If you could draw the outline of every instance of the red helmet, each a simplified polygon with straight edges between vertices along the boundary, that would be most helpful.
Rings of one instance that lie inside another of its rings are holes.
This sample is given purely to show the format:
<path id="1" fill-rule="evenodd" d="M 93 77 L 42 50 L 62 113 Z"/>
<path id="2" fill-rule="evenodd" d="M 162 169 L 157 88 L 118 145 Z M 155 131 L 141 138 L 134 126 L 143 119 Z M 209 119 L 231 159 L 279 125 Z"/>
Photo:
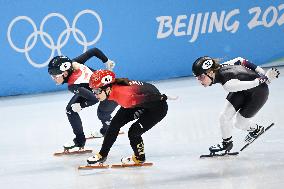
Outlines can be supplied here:
<path id="1" fill-rule="evenodd" d="M 95 89 L 100 88 L 109 84 L 113 83 L 115 80 L 115 76 L 114 72 L 107 70 L 98 70 L 92 73 L 89 83 L 90 88 Z"/>

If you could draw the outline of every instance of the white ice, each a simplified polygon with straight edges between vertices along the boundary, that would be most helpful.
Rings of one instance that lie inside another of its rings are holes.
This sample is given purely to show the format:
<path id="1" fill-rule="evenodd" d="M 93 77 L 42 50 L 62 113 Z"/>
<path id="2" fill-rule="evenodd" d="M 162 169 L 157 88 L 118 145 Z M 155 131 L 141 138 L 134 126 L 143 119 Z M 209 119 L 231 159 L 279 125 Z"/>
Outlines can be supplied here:
<path id="1" fill-rule="evenodd" d="M 60 92 L 38 95 L 34 95 L 0 98 L 0 188 L 11 189 L 68 189 L 114 188 L 129 189 L 136 188 L 140 189 L 149 188 L 158 189 L 162 188 L 171 189 L 187 188 L 200 189 L 280 189 L 284 187 L 284 127 L 284 99 L 284 76 L 276 80 L 270 85 L 270 94 L 269 99 L 263 108 L 254 119 L 257 123 L 265 125 L 275 121 L 275 126 L 256 141 L 237 157 L 213 159 L 199 159 L 200 154 L 208 154 L 208 147 L 221 141 L 220 130 L 218 124 L 218 113 L 222 110 L 226 93 L 219 84 L 206 89 L 199 85 L 195 79 L 191 77 L 162 81 L 154 83 L 162 92 L 173 96 L 178 95 L 179 99 L 175 101 L 169 101 L 169 109 L 167 117 L 155 127 L 143 135 L 147 160 L 154 163 L 153 167 L 78 171 L 77 166 L 86 164 L 86 159 L 92 154 L 58 157 L 54 157 L 53 152 L 62 150 L 62 145 L 73 138 L 73 134 L 65 113 L 65 107 L 72 94 L 68 92 Z M 107 162 L 110 163 L 118 163 L 121 157 L 133 154 L 126 134 L 119 136 L 111 150 Z M 86 133 L 100 128 L 100 123 L 96 115 L 97 105 L 81 111 L 81 115 Z M 237 151 L 241 148 L 246 132 L 235 129 L 233 138 L 234 142 L 233 151 Z M 87 142 L 86 147 L 98 152 L 103 139 L 95 139 Z M 121 129 L 127 133 L 129 124 Z"/>

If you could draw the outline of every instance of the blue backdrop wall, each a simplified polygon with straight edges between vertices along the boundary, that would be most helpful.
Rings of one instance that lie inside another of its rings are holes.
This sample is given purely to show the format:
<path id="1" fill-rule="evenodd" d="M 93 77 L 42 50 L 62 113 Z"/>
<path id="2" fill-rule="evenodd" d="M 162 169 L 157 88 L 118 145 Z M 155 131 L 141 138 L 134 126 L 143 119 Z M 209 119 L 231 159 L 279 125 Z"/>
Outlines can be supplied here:
<path id="1" fill-rule="evenodd" d="M 72 58 L 93 47 L 98 47 L 111 59 L 117 63 L 115 71 L 119 77 L 127 77 L 140 80 L 158 80 L 191 75 L 191 66 L 193 61 L 200 56 L 207 55 L 214 57 L 220 57 L 226 60 L 240 55 L 258 64 L 264 63 L 284 56 L 284 31 L 284 4 L 282 0 L 268 1 L 239 1 L 227 0 L 203 1 L 181 0 L 177 1 L 171 0 L 156 1 L 150 0 L 82 0 L 78 1 L 72 0 L 31 0 L 27 1 L 17 0 L 0 0 L 0 14 L 1 18 L 0 37 L 1 46 L 0 57 L 1 70 L 0 75 L 0 96 L 45 92 L 65 89 L 65 86 L 56 86 L 47 73 L 47 64 L 52 57 L 62 53 Z M 102 63 L 94 58 L 86 64 L 96 69 L 105 67 Z"/>

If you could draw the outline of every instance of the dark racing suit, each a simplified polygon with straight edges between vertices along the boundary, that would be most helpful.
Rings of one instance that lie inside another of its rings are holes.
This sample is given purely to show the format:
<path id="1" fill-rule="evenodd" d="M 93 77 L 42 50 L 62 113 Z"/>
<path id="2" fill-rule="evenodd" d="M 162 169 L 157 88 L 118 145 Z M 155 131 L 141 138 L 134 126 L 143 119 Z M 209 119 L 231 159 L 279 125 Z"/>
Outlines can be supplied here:
<path id="1" fill-rule="evenodd" d="M 72 110 L 72 104 L 79 103 L 82 108 L 89 107 L 99 102 L 89 87 L 89 80 L 92 74 L 93 70 L 90 68 L 84 65 L 87 60 L 94 56 L 98 58 L 104 63 L 108 61 L 108 59 L 98 48 L 93 48 L 78 56 L 71 61 L 76 62 L 81 64 L 79 69 L 73 71 L 66 81 L 68 84 L 68 90 L 75 94 L 74 95 L 69 102 L 66 108 L 66 113 L 69 121 L 72 127 L 74 133 L 76 137 L 74 139 L 76 146 L 83 147 L 86 141 L 84 133 L 81 119 L 78 113 Z M 100 103 L 98 107 L 97 115 L 101 122 L 103 126 L 100 131 L 104 136 L 109 126 L 111 118 L 111 114 L 115 109 L 117 107 L 117 103 L 113 101 L 107 100 Z"/>
<path id="2" fill-rule="evenodd" d="M 214 83 L 220 83 L 229 93 L 227 96 L 227 100 L 234 106 L 235 110 L 239 112 L 242 116 L 246 118 L 250 118 L 254 116 L 262 107 L 268 99 L 269 92 L 268 85 L 265 83 L 260 84 L 257 78 L 262 77 L 255 70 L 256 66 L 246 60 L 241 61 L 243 62 L 239 61 L 234 62 L 229 65 L 223 64 L 219 71 L 216 74 L 215 78 Z"/>

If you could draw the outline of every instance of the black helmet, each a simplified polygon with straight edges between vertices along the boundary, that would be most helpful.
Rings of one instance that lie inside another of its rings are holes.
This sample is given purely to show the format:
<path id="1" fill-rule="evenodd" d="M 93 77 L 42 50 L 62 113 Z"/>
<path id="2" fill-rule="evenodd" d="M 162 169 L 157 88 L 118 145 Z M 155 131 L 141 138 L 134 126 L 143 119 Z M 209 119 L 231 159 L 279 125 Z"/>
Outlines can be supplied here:
<path id="1" fill-rule="evenodd" d="M 51 75 L 57 75 L 61 74 L 65 71 L 71 71 L 72 69 L 72 60 L 69 58 L 65 56 L 56 56 L 49 62 L 48 67 L 48 73 Z"/>
<path id="2" fill-rule="evenodd" d="M 192 71 L 194 75 L 195 77 L 196 75 L 196 77 L 201 75 L 205 73 L 207 73 L 205 72 L 211 68 L 214 68 L 216 66 L 214 61 L 211 57 L 207 56 L 202 56 L 204 57 L 198 57 L 200 58 L 196 59 L 192 66 Z"/>

